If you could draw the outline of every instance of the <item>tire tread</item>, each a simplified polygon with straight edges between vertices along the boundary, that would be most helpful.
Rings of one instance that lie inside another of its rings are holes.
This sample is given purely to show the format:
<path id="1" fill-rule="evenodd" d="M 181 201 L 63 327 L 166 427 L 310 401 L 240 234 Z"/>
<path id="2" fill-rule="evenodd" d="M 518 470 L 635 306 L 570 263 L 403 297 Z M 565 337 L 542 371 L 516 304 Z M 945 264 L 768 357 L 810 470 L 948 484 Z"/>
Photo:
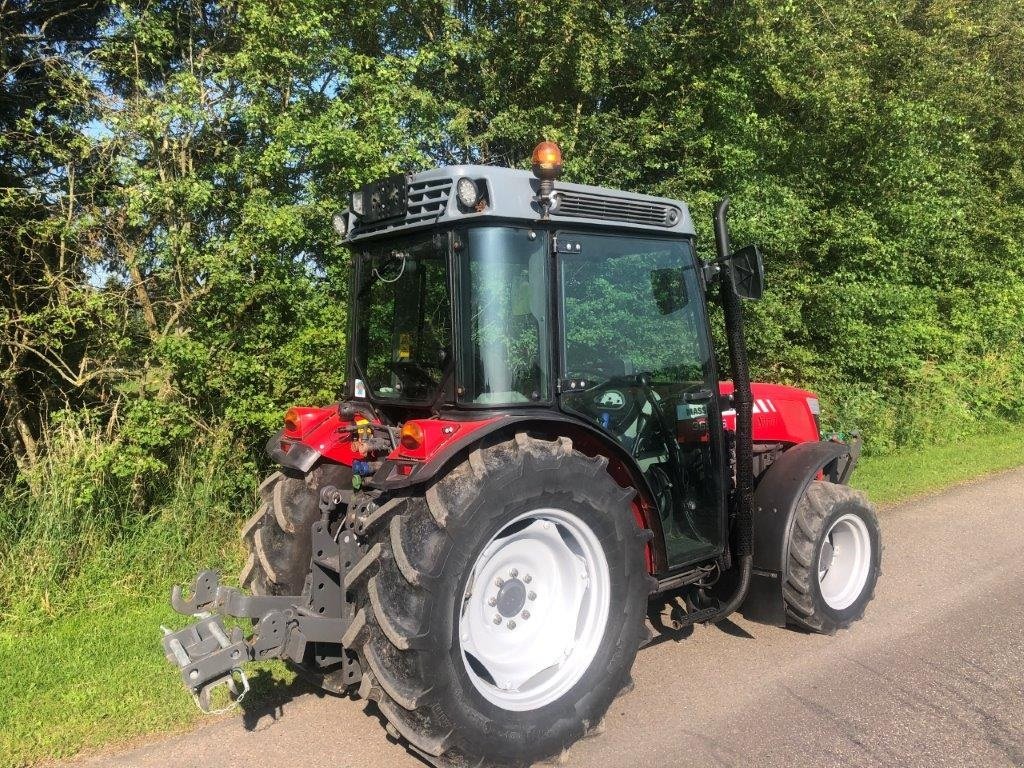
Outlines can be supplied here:
<path id="1" fill-rule="evenodd" d="M 636 524 L 630 505 L 636 491 L 619 487 L 606 472 L 607 458 L 589 458 L 575 452 L 568 437 L 546 442 L 520 433 L 506 443 L 471 452 L 465 461 L 427 489 L 422 495 L 406 497 L 388 523 L 372 536 L 373 547 L 381 546 L 376 573 L 355 591 L 365 625 L 359 629 L 356 648 L 365 669 L 359 695 L 371 700 L 412 751 L 426 755 L 437 765 L 464 766 L 490 764 L 479 755 L 466 754 L 453 733 L 439 692 L 415 677 L 415 671 L 436 662 L 421 628 L 426 627 L 431 608 L 430 587 L 443 568 L 447 554 L 461 524 L 460 516 L 472 500 L 472 489 L 485 479 L 499 480 L 491 475 L 554 470 L 553 458 L 576 457 L 583 469 L 576 477 L 586 477 L 589 487 L 604 472 L 610 504 L 619 505 L 637 531 L 635 536 L 627 536 L 623 544 L 641 551 L 648 538 Z M 646 600 L 641 600 L 634 621 L 626 621 L 609 665 L 635 651 L 647 637 L 645 618 Z M 588 711 L 590 691 L 567 710 L 571 721 L 568 726 L 580 738 L 591 728 L 578 712 Z M 647 596 L 648 575 L 638 573 L 637 592 Z M 526 766 L 522 759 L 504 757 L 500 765 Z M 624 681 L 615 688 L 617 694 L 628 687 L 631 680 L 627 670 Z"/>
<path id="2" fill-rule="evenodd" d="M 877 574 L 869 580 L 869 591 L 855 602 L 856 610 L 839 620 L 816 607 L 815 588 L 817 581 L 817 542 L 830 515 L 840 505 L 855 505 L 877 530 L 877 520 L 864 494 L 847 486 L 824 481 L 811 481 L 797 505 L 789 546 L 788 566 L 783 588 L 787 619 L 792 624 L 817 633 L 830 634 L 847 627 L 862 617 L 867 604 L 872 600 Z M 877 563 L 878 553 L 872 552 L 873 562 Z"/>

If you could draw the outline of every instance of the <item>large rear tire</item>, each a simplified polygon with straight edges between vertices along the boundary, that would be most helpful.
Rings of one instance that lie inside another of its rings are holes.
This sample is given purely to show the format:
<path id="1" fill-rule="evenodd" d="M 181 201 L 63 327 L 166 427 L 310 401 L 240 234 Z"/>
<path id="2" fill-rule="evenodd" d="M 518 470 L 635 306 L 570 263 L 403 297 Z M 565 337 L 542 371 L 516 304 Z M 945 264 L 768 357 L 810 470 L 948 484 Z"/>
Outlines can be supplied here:
<path id="1" fill-rule="evenodd" d="M 615 696 L 630 683 L 629 672 L 645 631 L 644 622 L 651 583 L 644 566 L 644 544 L 650 533 L 639 528 L 630 505 L 634 490 L 622 488 L 608 475 L 604 458 L 589 458 L 574 450 L 568 438 L 545 442 L 519 433 L 513 440 L 476 451 L 422 494 L 393 498 L 393 513 L 370 532 L 368 554 L 352 569 L 357 578 L 348 584 L 360 609 L 343 643 L 358 652 L 364 673 L 359 693 L 374 702 L 388 722 L 389 731 L 436 764 L 526 766 L 559 753 L 598 724 Z M 557 645 L 552 633 L 568 631 Z"/>
<path id="2" fill-rule="evenodd" d="M 258 595 L 298 595 L 302 593 L 310 567 L 311 555 L 311 528 L 321 515 L 319 507 L 320 489 L 327 484 L 343 489 L 351 484 L 351 469 L 340 465 L 320 464 L 305 474 L 278 471 L 266 478 L 258 489 L 259 500 L 256 512 L 243 526 L 241 536 L 250 554 L 240 576 L 240 585 Z M 311 645 L 305 661 L 290 664 L 306 681 L 331 693 L 343 693 L 348 685 L 340 669 L 321 668 L 314 660 L 314 650 Z"/>
<path id="3" fill-rule="evenodd" d="M 877 518 L 865 495 L 846 486 L 823 481 L 812 481 L 798 504 L 790 537 L 788 572 L 783 590 L 789 622 L 813 632 L 832 634 L 860 619 L 872 598 L 880 572 L 881 536 Z"/>

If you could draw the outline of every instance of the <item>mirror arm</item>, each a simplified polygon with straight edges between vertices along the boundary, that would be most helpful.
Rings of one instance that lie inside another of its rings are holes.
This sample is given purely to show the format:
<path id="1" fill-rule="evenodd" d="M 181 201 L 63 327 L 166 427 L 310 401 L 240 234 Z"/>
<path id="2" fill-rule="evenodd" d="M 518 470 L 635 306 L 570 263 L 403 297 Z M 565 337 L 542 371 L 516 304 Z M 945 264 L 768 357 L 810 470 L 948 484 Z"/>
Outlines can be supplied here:
<path id="1" fill-rule="evenodd" d="M 717 259 L 715 261 L 704 263 L 702 267 L 704 280 L 706 285 L 710 285 L 714 284 L 720 279 L 721 273 L 721 266 Z"/>
<path id="2" fill-rule="evenodd" d="M 705 264 L 703 268 L 703 273 L 706 285 L 712 285 L 721 278 L 722 265 L 730 258 L 730 247 L 728 230 L 726 222 L 726 218 L 730 203 L 727 196 L 718 202 L 714 211 L 713 218 L 714 234 L 717 258 Z"/>

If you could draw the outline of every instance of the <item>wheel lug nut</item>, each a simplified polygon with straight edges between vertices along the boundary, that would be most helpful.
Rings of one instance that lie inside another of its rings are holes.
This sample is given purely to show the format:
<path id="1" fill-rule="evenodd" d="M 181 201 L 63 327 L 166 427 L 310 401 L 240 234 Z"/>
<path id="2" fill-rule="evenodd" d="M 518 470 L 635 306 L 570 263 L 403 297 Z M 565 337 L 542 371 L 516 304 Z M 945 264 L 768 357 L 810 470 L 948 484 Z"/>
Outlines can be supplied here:
<path id="1" fill-rule="evenodd" d="M 496 625 L 500 625 L 502 621 L 502 618 L 500 614 L 495 614 L 493 619 L 493 623 Z"/>
<path id="2" fill-rule="evenodd" d="M 513 630 L 516 628 L 516 623 L 514 620 L 510 620 L 507 625 L 508 629 Z"/>
<path id="3" fill-rule="evenodd" d="M 490 597 L 487 602 L 489 606 L 493 607 L 495 606 L 497 601 L 495 597 Z"/>
<path id="4" fill-rule="evenodd" d="M 517 569 L 513 568 L 509 571 L 509 576 L 514 579 L 514 578 L 518 577 L 519 573 Z"/>
<path id="5" fill-rule="evenodd" d="M 536 599 L 537 596 L 535 591 L 530 591 L 528 594 L 528 599 L 532 601 Z"/>
<path id="6" fill-rule="evenodd" d="M 500 577 L 495 578 L 495 585 L 500 588 L 504 583 L 504 579 Z"/>
<path id="7" fill-rule="evenodd" d="M 522 620 L 528 620 L 530 617 L 530 613 L 528 610 L 524 610 L 521 615 Z"/>
<path id="8" fill-rule="evenodd" d="M 530 574 L 526 574 L 524 577 L 523 581 L 526 583 L 530 583 L 532 581 L 532 577 Z"/>

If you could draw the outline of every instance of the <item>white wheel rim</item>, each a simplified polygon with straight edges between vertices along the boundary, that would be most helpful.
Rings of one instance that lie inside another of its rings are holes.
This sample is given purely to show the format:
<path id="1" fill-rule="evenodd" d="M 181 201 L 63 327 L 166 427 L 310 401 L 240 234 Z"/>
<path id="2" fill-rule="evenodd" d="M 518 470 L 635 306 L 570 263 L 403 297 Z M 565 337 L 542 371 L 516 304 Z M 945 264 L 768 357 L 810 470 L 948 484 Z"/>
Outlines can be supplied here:
<path id="1" fill-rule="evenodd" d="M 871 567 L 871 541 L 867 526 L 859 516 L 848 513 L 835 521 L 822 541 L 818 561 L 818 577 L 821 594 L 827 605 L 836 611 L 850 607 L 860 596 L 868 579 Z"/>
<path id="2" fill-rule="evenodd" d="M 506 710 L 527 711 L 540 708 L 562 697 L 587 671 L 600 645 L 608 619 L 611 588 L 609 570 L 603 549 L 591 528 L 575 515 L 561 509 L 541 508 L 516 517 L 483 548 L 471 573 L 463 599 L 458 626 L 461 655 L 469 677 L 476 689 L 490 702 Z"/>

